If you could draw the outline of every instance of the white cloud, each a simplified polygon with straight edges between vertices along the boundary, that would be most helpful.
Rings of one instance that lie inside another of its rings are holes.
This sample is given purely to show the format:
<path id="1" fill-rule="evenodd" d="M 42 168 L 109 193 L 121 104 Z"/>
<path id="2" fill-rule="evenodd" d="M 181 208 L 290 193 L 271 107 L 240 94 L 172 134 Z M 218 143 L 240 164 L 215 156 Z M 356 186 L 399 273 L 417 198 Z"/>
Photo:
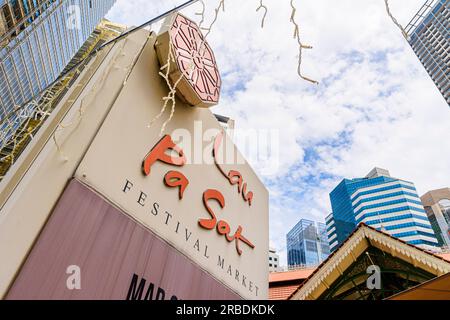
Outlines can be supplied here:
<path id="1" fill-rule="evenodd" d="M 313 45 L 314 50 L 305 50 L 303 64 L 304 74 L 322 81 L 319 88 L 299 79 L 296 73 L 297 46 L 292 36 L 289 1 L 266 1 L 269 9 L 265 29 L 260 29 L 260 13 L 255 12 L 259 1 L 245 1 L 227 0 L 225 13 L 221 13 L 208 41 L 215 51 L 224 81 L 222 102 L 214 111 L 235 118 L 238 127 L 265 128 L 279 128 L 281 141 L 281 166 L 277 175 L 264 178 L 271 193 L 271 242 L 285 260 L 285 233 L 302 217 L 322 220 L 330 211 L 328 194 L 343 177 L 351 178 L 365 175 L 375 166 L 386 167 L 394 176 L 415 182 L 420 194 L 430 189 L 450 186 L 450 138 L 450 110 L 399 31 L 386 14 L 383 0 L 321 0 L 297 1 L 299 22 L 303 41 Z M 113 21 L 136 25 L 181 2 L 169 1 L 119 0 L 109 17 Z M 404 26 L 425 1 L 421 0 L 390 0 L 392 11 Z M 217 1 L 207 1 L 207 18 L 211 20 Z M 196 5 L 185 13 L 196 19 L 194 12 L 201 7 Z M 254 166 L 258 171 L 258 162 Z"/>

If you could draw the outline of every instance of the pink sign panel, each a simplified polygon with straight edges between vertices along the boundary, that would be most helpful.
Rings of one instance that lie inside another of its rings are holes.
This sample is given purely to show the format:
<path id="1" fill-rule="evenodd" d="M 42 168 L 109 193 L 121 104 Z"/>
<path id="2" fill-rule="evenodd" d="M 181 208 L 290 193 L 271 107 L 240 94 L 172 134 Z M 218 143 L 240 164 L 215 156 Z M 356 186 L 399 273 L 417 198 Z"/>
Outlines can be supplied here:
<path id="1" fill-rule="evenodd" d="M 72 180 L 63 194 L 43 231 L 7 295 L 7 299 L 57 299 L 68 300 L 72 299 L 117 300 L 168 300 L 172 299 L 195 300 L 206 300 L 213 299 L 222 300 L 239 299 L 240 297 L 148 230 L 128 217 L 94 192 L 76 180 Z"/>

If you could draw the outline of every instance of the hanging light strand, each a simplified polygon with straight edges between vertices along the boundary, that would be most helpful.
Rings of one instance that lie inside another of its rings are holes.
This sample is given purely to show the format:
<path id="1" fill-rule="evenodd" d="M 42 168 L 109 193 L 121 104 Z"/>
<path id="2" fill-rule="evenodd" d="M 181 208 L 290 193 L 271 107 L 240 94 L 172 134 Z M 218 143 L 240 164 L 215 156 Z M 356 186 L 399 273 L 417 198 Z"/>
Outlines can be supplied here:
<path id="1" fill-rule="evenodd" d="M 260 10 L 264 10 L 264 12 L 263 16 L 261 20 L 261 28 L 264 28 L 265 22 L 266 16 L 267 18 L 268 8 L 264 5 L 263 0 L 260 0 L 260 2 L 259 6 L 256 10 L 256 12 L 259 12 Z"/>
<path id="2" fill-rule="evenodd" d="M 137 27 L 131 29 L 106 42 L 86 55 L 38 93 L 20 106 L 16 106 L 0 119 L 0 150 L 7 148 L 11 150 L 0 158 L 0 171 L 1 169 L 0 182 L 3 178 L 5 173 L 13 166 L 16 161 L 16 156 L 34 137 L 46 119 L 51 115 L 57 98 L 60 97 L 61 93 L 69 88 L 71 80 L 75 75 L 80 75 L 87 61 L 94 57 L 104 49 L 107 48 L 125 38 L 129 35 L 150 25 L 177 11 L 187 7 L 201 0 L 190 0 L 152 19 Z M 84 114 L 84 109 L 82 102 L 77 112 L 77 119 L 67 124 L 59 124 L 53 133 L 52 138 L 61 157 L 67 160 L 58 141 L 57 133 L 64 129 L 80 123 Z M 131 70 L 129 70 L 127 77 L 123 84 L 125 86 Z M 80 83 L 73 85 L 73 87 L 79 87 Z M 75 101 L 67 101 L 72 104 Z"/>
<path id="3" fill-rule="evenodd" d="M 294 0 L 291 0 L 290 3 L 292 11 L 290 20 L 291 22 L 294 26 L 294 39 L 296 39 L 298 43 L 299 49 L 298 67 L 297 70 L 298 75 L 303 79 L 314 84 L 319 84 L 319 82 L 310 78 L 307 77 L 302 74 L 302 61 L 303 49 L 312 49 L 312 46 L 306 45 L 302 43 L 300 35 L 300 29 L 298 24 L 295 19 L 296 12 L 297 10 L 294 4 Z"/>
<path id="4" fill-rule="evenodd" d="M 211 32 L 212 28 L 216 22 L 218 18 L 221 8 L 223 13 L 224 11 L 225 13 L 225 0 L 220 0 L 218 5 L 215 9 L 215 14 L 213 19 L 210 25 L 206 28 L 202 27 L 202 30 L 206 31 L 206 33 L 204 36 L 204 42 Z"/>
<path id="5" fill-rule="evenodd" d="M 405 39 L 408 39 L 408 36 L 404 28 L 403 27 L 397 20 L 393 15 L 391 12 L 388 0 L 384 0 L 386 9 L 388 15 L 391 19 L 394 24 L 398 27 L 402 34 Z"/>
<path id="6" fill-rule="evenodd" d="M 150 121 L 149 128 L 153 125 L 154 122 L 161 118 L 167 108 L 168 104 L 171 103 L 171 110 L 169 118 L 162 124 L 159 135 L 160 137 L 163 135 L 167 125 L 172 119 L 175 111 L 176 103 L 176 89 L 178 85 L 182 80 L 183 74 L 181 74 L 177 80 L 173 83 L 171 82 L 170 75 L 171 64 L 176 63 L 174 55 L 172 49 L 173 42 L 172 41 L 172 36 L 169 36 L 169 47 L 167 59 L 165 65 L 161 66 L 159 73 L 160 76 L 164 79 L 169 90 L 168 94 L 162 98 L 163 104 L 161 108 L 159 113 Z M 179 33 L 180 27 L 179 25 L 175 32 L 175 36 Z"/>
<path id="7" fill-rule="evenodd" d="M 154 124 L 154 122 L 161 118 L 170 103 L 170 114 L 167 120 L 162 125 L 160 131 L 159 136 L 162 137 L 167 126 L 173 118 L 175 112 L 177 87 L 184 77 L 183 72 L 176 81 L 172 82 L 170 78 L 171 63 L 176 63 L 172 48 L 173 43 L 171 39 L 179 33 L 179 26 L 176 30 L 174 35 L 169 36 L 169 51 L 165 66 L 161 66 L 159 74 L 165 81 L 169 89 L 168 94 L 163 99 L 163 104 L 159 113 L 149 122 L 148 129 Z M 199 24 L 199 29 L 206 31 L 206 32 L 199 46 L 200 55 L 204 56 L 206 53 L 206 40 L 218 18 L 220 11 L 225 12 L 225 0 L 220 0 L 218 5 L 215 9 L 215 14 L 212 21 L 208 27 L 201 27 L 205 20 L 205 6 L 204 2 L 200 0 L 202 7 L 202 11 L 195 14 L 201 16 Z M 193 62 L 194 57 L 191 57 L 189 63 L 188 62 L 187 78 L 191 78 L 192 75 L 195 68 L 194 61 Z"/>
<path id="8" fill-rule="evenodd" d="M 205 4 L 203 0 L 199 0 L 199 1 L 202 6 L 202 10 L 199 12 L 197 12 L 194 14 L 201 17 L 201 19 L 198 24 L 200 28 L 201 28 L 205 20 L 205 11 L 206 9 Z"/>
<path id="9" fill-rule="evenodd" d="M 62 159 L 67 162 L 69 159 L 67 155 L 63 152 L 62 147 L 58 141 L 57 137 L 57 133 L 64 130 L 69 128 L 75 126 L 74 130 L 78 128 L 82 121 L 85 113 L 85 109 L 84 107 L 88 98 L 92 100 L 96 97 L 98 93 L 105 85 L 107 76 L 110 74 L 112 68 L 116 68 L 117 59 L 122 55 L 124 49 L 127 42 L 128 38 L 127 38 L 122 41 L 120 47 L 119 52 L 105 70 L 102 75 L 99 81 L 95 82 L 95 83 L 90 93 L 81 99 L 80 106 L 77 111 L 77 117 L 72 121 L 66 124 L 59 123 L 53 134 L 52 138 L 59 154 Z"/>

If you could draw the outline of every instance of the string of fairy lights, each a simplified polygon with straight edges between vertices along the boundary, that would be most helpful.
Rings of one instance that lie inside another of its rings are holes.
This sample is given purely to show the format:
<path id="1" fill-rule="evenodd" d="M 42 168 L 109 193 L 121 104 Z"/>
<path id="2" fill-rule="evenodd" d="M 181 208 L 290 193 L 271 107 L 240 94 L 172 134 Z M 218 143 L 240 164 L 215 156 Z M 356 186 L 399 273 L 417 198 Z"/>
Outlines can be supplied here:
<path id="1" fill-rule="evenodd" d="M 178 85 L 182 79 L 183 75 L 182 75 L 175 81 L 172 84 L 169 77 L 169 72 L 171 63 L 175 63 L 175 59 L 170 49 L 165 65 L 162 66 L 159 74 L 165 80 L 169 90 L 168 94 L 163 99 L 164 103 L 160 111 L 150 122 L 149 127 L 151 127 L 164 113 L 169 103 L 171 104 L 171 109 L 169 117 L 161 126 L 160 137 L 163 135 L 167 125 L 172 119 L 174 115 L 176 104 L 176 90 Z M 201 43 L 199 47 L 200 56 L 205 54 L 205 43 L 219 17 L 219 12 L 225 12 L 225 0 L 220 0 L 217 6 L 214 10 L 214 16 L 209 26 L 207 27 L 203 27 L 203 23 L 205 20 L 205 3 L 201 0 L 202 11 L 195 14 L 201 17 L 199 24 L 199 28 L 205 32 Z M 319 84 L 318 82 L 307 77 L 302 74 L 302 53 L 303 49 L 312 49 L 311 46 L 303 44 L 300 37 L 300 29 L 295 17 L 297 9 L 294 4 L 294 0 L 290 0 L 291 11 L 292 9 L 290 20 L 294 27 L 294 38 L 297 42 L 299 47 L 299 55 L 297 71 L 299 76 L 303 79 L 314 84 Z M 263 10 L 265 11 L 261 20 L 261 28 L 264 28 L 266 19 L 268 12 L 268 8 L 264 5 L 263 0 L 260 0 L 259 5 L 256 11 Z M 193 57 L 191 59 L 188 68 L 188 79 L 194 68 Z M 172 38 L 170 37 L 169 47 L 172 47 Z M 176 29 L 175 36 L 180 31 Z"/>
<path id="2" fill-rule="evenodd" d="M 268 12 L 268 8 L 264 5 L 263 0 L 260 0 L 260 3 L 256 10 L 256 12 L 259 12 L 260 10 L 264 10 L 264 12 L 263 16 L 261 20 L 261 28 L 264 28 L 265 22 L 265 20 L 267 16 Z"/>
<path id="3" fill-rule="evenodd" d="M 297 9 L 296 8 L 294 4 L 294 0 L 290 0 L 290 4 L 292 9 L 290 21 L 294 26 L 294 38 L 297 42 L 299 47 L 298 64 L 297 70 L 298 74 L 301 78 L 314 84 L 319 84 L 319 82 L 303 75 L 302 70 L 302 63 L 303 49 L 312 49 L 312 46 L 304 44 L 301 39 L 300 34 L 300 30 L 299 25 L 296 20 L 295 18 Z"/>
<path id="4" fill-rule="evenodd" d="M 169 75 L 171 64 L 176 62 L 172 50 L 169 50 L 168 56 L 165 64 L 160 69 L 159 75 L 165 80 L 169 90 L 168 94 L 163 99 L 164 103 L 159 113 L 153 118 L 148 126 L 150 128 L 156 120 L 158 120 L 164 113 L 169 102 L 171 105 L 171 109 L 169 117 L 162 125 L 161 127 L 159 136 L 162 137 L 167 125 L 172 119 L 175 113 L 177 88 L 184 75 L 182 73 L 177 80 L 171 83 Z M 199 45 L 199 54 L 203 57 L 206 53 L 206 41 L 214 25 L 217 21 L 220 11 L 225 12 L 225 0 L 220 0 L 218 5 L 214 11 L 215 13 L 211 23 L 208 27 L 203 27 L 203 23 L 205 20 L 205 3 L 201 0 L 202 7 L 202 11 L 195 14 L 202 16 L 199 25 L 200 29 L 206 32 Z M 190 78 L 194 69 L 194 57 L 192 56 L 188 64 L 188 78 Z M 169 37 L 169 48 L 172 48 L 172 37 L 176 37 L 180 30 L 179 26 L 175 31 L 172 36 Z"/>
<path id="5" fill-rule="evenodd" d="M 388 15 L 391 19 L 394 24 L 398 27 L 402 34 L 405 39 L 408 39 L 408 37 L 407 33 L 404 28 L 397 20 L 393 15 L 391 12 L 390 6 L 389 4 L 389 0 L 383 0 L 385 1 L 385 5 L 386 11 Z"/>
<path id="6" fill-rule="evenodd" d="M 195 14 L 201 17 L 199 24 L 201 30 L 205 31 L 204 42 L 211 32 L 219 16 L 220 11 L 225 12 L 225 0 L 220 0 L 218 5 L 215 9 L 212 21 L 208 27 L 204 27 L 206 5 L 202 0 L 191 0 L 127 32 L 113 39 L 92 52 L 64 74 L 59 77 L 44 90 L 31 100 L 21 106 L 17 107 L 8 115 L 0 121 L 3 130 L 0 136 L 0 150 L 4 148 L 7 144 L 18 145 L 17 138 L 23 139 L 24 132 L 23 132 L 31 118 L 38 120 L 43 120 L 49 116 L 51 112 L 50 107 L 55 99 L 63 89 L 67 89 L 67 83 L 74 73 L 80 74 L 84 61 L 96 55 L 105 48 L 134 32 L 150 25 L 162 19 L 172 13 L 198 2 L 202 4 L 202 11 Z M 151 125 L 163 115 L 169 103 L 171 104 L 171 111 L 169 119 L 164 122 L 161 129 L 161 135 L 162 135 L 168 122 L 172 119 L 175 110 L 176 100 L 175 98 L 177 86 L 181 79 L 171 83 L 168 74 L 171 61 L 174 61 L 174 57 L 170 53 L 166 64 L 161 67 L 160 75 L 167 83 L 169 90 L 167 96 L 163 98 L 163 105 L 159 114 L 150 122 L 149 126 Z M 66 125 L 60 124 L 53 135 L 53 139 L 57 147 L 61 154 L 63 153 L 56 137 L 58 132 L 74 125 L 71 123 Z M 264 9 L 264 14 L 261 25 L 262 29 L 269 9 L 264 5 L 262 0 L 260 0 L 260 4 L 257 10 Z M 9 157 L 14 163 L 14 146 L 11 153 L 0 159 L 0 161 L 4 161 L 5 157 Z M 80 123 L 83 116 L 83 107 L 79 112 L 79 119 L 74 122 Z M 305 48 L 299 40 L 300 47 L 299 70 L 301 63 L 301 49 Z M 295 36 L 299 39 L 298 25 L 295 24 Z M 296 10 L 291 0 L 293 11 L 291 19 L 294 23 L 293 17 Z M 62 83 L 61 90 L 54 90 L 55 86 Z M 11 134 L 15 128 L 20 128 L 13 134 Z M 26 132 L 32 138 L 33 132 Z M 46 96 L 46 103 L 41 102 Z M 203 43 L 200 47 L 205 47 Z M 300 76 L 305 79 L 300 72 Z"/>
<path id="7" fill-rule="evenodd" d="M 196 3 L 200 3 L 202 10 L 194 14 L 200 18 L 198 24 L 201 30 L 205 33 L 199 51 L 205 50 L 205 43 L 218 19 L 221 12 L 225 12 L 225 0 L 219 0 L 218 5 L 214 9 L 214 15 L 209 25 L 205 28 L 204 23 L 206 19 L 206 7 L 203 0 L 190 0 L 140 25 L 125 32 L 93 50 L 50 84 L 41 92 L 21 106 L 16 106 L 10 113 L 0 120 L 0 151 L 8 147 L 9 153 L 0 155 L 0 162 L 9 161 L 11 166 L 15 163 L 16 149 L 25 141 L 33 139 L 40 126 L 29 127 L 30 122 L 43 123 L 52 113 L 56 99 L 60 97 L 61 93 L 71 85 L 70 80 L 76 75 L 81 73 L 87 61 L 95 56 L 105 49 L 125 38 L 132 33 L 154 24 L 172 14 Z M 168 124 L 172 119 L 175 112 L 177 87 L 182 77 L 172 82 L 169 76 L 171 64 L 176 62 L 171 49 L 168 55 L 165 65 L 161 66 L 159 74 L 165 81 L 169 90 L 167 95 L 162 98 L 163 103 L 159 113 L 149 122 L 148 127 L 150 127 L 163 116 L 166 110 L 170 107 L 170 114 L 161 127 L 160 136 L 162 136 Z M 58 133 L 71 127 L 77 128 L 85 113 L 85 100 L 89 98 L 93 99 L 103 86 L 110 69 L 106 69 L 98 82 L 94 85 L 90 92 L 81 102 L 77 112 L 77 118 L 69 123 L 65 124 L 59 124 L 53 134 L 52 138 L 61 157 L 66 161 L 68 160 L 58 140 Z M 296 18 L 297 9 L 294 0 L 290 0 L 291 13 L 290 20 L 294 28 L 293 37 L 298 45 L 298 59 L 297 72 L 300 78 L 313 84 L 319 84 L 319 82 L 304 75 L 302 71 L 303 55 L 303 49 L 312 49 L 312 46 L 302 43 L 299 24 Z M 262 11 L 261 28 L 265 27 L 269 11 L 263 0 L 259 0 L 256 12 Z M 393 22 L 401 31 L 404 37 L 407 38 L 405 30 L 392 14 L 390 9 L 388 0 L 384 0 L 387 13 Z M 127 80 L 138 57 L 137 56 L 127 70 Z M 190 62 L 188 70 L 193 70 L 193 61 Z M 122 52 L 126 42 L 122 42 L 122 48 L 118 50 Z M 111 67 L 117 68 L 112 62 Z M 125 79 L 123 86 L 127 83 Z M 0 175 L 0 180 L 4 177 Z"/>
<path id="8" fill-rule="evenodd" d="M 117 36 L 95 49 L 91 51 L 66 71 L 51 83 L 43 90 L 28 101 L 20 106 L 15 106 L 13 110 L 0 120 L 0 150 L 2 153 L 0 156 L 0 169 L 3 164 L 7 164 L 9 169 L 16 161 L 16 154 L 23 148 L 23 144 L 32 141 L 35 135 L 45 121 L 51 114 L 55 105 L 55 101 L 60 98 L 62 92 L 68 89 L 74 76 L 80 74 L 88 61 L 96 56 L 106 48 L 109 48 L 120 40 L 125 39 L 131 34 L 144 28 L 152 25 L 167 17 L 167 16 L 199 1 L 200 0 L 190 0 L 148 21 Z M 52 135 L 52 139 L 58 152 L 63 160 L 67 162 L 69 160 L 62 149 L 61 144 L 58 140 L 58 134 L 67 129 L 73 127 L 76 129 L 83 119 L 84 111 L 85 99 L 95 95 L 99 88 L 103 86 L 104 80 L 108 73 L 106 71 L 98 83 L 93 88 L 93 94 L 89 93 L 81 102 L 80 106 L 77 111 L 77 118 L 66 124 L 59 124 Z M 29 123 L 33 121 L 38 124 L 30 128 Z M 5 169 L 0 176 L 0 182 L 4 177 Z M 122 85 L 126 86 L 126 79 Z M 113 63 L 110 67 L 114 67 Z M 132 68 L 129 71 L 131 74 Z"/>
<path id="9" fill-rule="evenodd" d="M 86 100 L 90 98 L 91 102 L 96 96 L 100 89 L 104 86 L 106 78 L 110 72 L 112 68 L 116 68 L 116 64 L 118 59 L 122 54 L 124 49 L 127 42 L 126 38 L 121 44 L 119 50 L 119 54 L 117 54 L 108 66 L 103 72 L 100 78 L 100 80 L 95 82 L 93 88 L 90 93 L 82 98 L 80 104 L 79 108 L 77 110 L 77 117 L 73 120 L 68 123 L 59 123 L 56 128 L 52 136 L 52 138 L 59 154 L 64 161 L 68 161 L 69 159 L 62 149 L 62 147 L 58 141 L 57 135 L 60 131 L 76 126 L 75 128 L 79 126 L 84 116 L 85 110 Z"/>
<path id="10" fill-rule="evenodd" d="M 175 58 L 172 50 L 169 50 L 166 62 L 160 69 L 159 74 L 165 81 L 167 86 L 169 90 L 168 94 L 164 97 L 162 99 L 164 103 L 160 111 L 149 123 L 148 128 L 152 126 L 154 122 L 161 118 L 165 111 L 169 103 L 171 103 L 171 109 L 169 118 L 163 123 L 161 127 L 159 136 L 162 137 L 166 127 L 173 117 L 175 112 L 176 102 L 176 98 L 177 88 L 183 77 L 183 74 L 180 75 L 177 80 L 172 83 L 170 79 L 170 72 L 172 63 L 175 63 Z M 191 74 L 193 67 L 193 63 L 192 58 L 188 65 L 189 74 Z M 178 25 L 178 26 L 174 33 L 175 37 L 179 33 L 180 27 L 182 25 Z M 173 47 L 172 46 L 172 36 L 169 36 L 169 48 Z"/>

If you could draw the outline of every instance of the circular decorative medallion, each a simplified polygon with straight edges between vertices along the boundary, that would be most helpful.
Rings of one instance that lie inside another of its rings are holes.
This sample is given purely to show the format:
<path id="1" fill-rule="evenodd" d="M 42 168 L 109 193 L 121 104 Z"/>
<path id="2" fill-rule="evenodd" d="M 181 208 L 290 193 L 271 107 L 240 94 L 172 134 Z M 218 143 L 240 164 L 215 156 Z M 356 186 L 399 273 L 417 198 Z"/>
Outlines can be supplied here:
<path id="1" fill-rule="evenodd" d="M 177 96 L 184 101 L 193 106 L 202 107 L 209 107 L 218 104 L 220 96 L 221 80 L 214 54 L 211 48 L 204 38 L 197 24 L 178 13 L 176 13 L 168 18 L 165 22 L 158 37 L 156 47 L 159 61 L 162 66 L 167 64 L 170 49 L 176 62 L 171 64 L 169 75 L 172 84 L 179 82 L 177 86 Z"/>

